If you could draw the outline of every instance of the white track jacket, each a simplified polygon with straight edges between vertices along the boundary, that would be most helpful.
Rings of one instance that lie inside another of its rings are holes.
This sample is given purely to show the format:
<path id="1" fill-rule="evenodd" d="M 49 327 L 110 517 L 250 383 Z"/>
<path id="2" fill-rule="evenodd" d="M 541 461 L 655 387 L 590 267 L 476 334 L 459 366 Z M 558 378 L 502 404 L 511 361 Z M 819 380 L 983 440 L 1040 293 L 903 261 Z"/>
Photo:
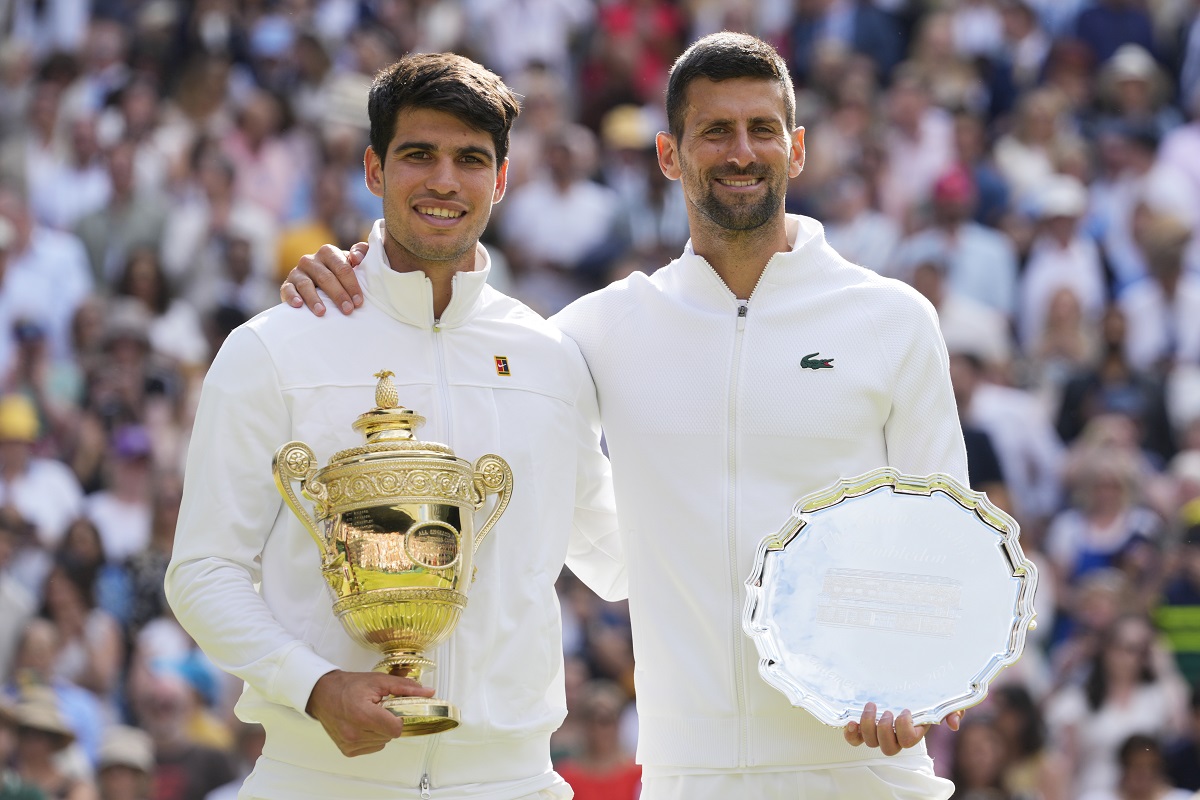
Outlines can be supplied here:
<path id="1" fill-rule="evenodd" d="M 560 616 L 554 585 L 565 562 L 603 597 L 622 598 L 627 591 L 607 461 L 599 449 L 599 424 L 593 385 L 576 346 L 528 308 L 486 286 L 488 258 L 480 247 L 476 270 L 455 276 L 452 301 L 439 322 L 432 317 L 432 285 L 423 273 L 400 274 L 389 269 L 377 221 L 362 270 L 365 304 L 350 317 L 335 313 L 322 318 L 280 305 L 261 314 L 231 334 L 206 376 L 189 453 L 175 549 L 165 585 L 177 618 L 215 663 L 247 682 L 237 707 L 240 718 L 265 725 L 266 755 L 244 790 L 251 797 L 418 797 L 425 776 L 436 799 L 439 787 L 479 784 L 527 785 L 549 775 L 549 737 L 565 717 Z M 513 501 L 479 548 L 468 604 L 452 637 L 431 654 L 438 665 L 422 681 L 460 709 L 461 726 L 444 734 L 395 740 L 378 754 L 346 758 L 304 709 L 316 679 L 332 669 L 369 670 L 380 655 L 354 643 L 333 615 L 331 595 L 321 577 L 318 548 L 274 487 L 270 460 L 278 447 L 293 438 L 309 443 L 323 466 L 336 451 L 364 442 L 350 423 L 374 405 L 375 372 L 393 370 L 401 404 L 428 418 L 416 438 L 447 444 L 469 461 L 491 452 L 506 458 L 514 473 Z M 484 785 L 469 796 L 494 797 Z"/>
<path id="2" fill-rule="evenodd" d="M 760 679 L 755 645 L 742 630 L 745 587 L 758 543 L 786 521 L 796 500 L 835 481 L 887 465 L 915 475 L 942 471 L 966 482 L 965 450 L 948 373 L 948 360 L 933 307 L 912 288 L 846 262 L 827 245 L 819 222 L 789 215 L 786 228 L 793 250 L 773 256 L 748 302 L 737 300 L 706 261 L 691 250 L 651 276 L 638 274 L 573 303 L 551 320 L 579 344 L 595 381 L 612 465 L 628 570 L 640 729 L 638 756 L 649 774 L 683 774 L 715 770 L 765 770 L 845 764 L 881 758 L 879 751 L 845 744 L 841 730 L 824 726 Z"/>

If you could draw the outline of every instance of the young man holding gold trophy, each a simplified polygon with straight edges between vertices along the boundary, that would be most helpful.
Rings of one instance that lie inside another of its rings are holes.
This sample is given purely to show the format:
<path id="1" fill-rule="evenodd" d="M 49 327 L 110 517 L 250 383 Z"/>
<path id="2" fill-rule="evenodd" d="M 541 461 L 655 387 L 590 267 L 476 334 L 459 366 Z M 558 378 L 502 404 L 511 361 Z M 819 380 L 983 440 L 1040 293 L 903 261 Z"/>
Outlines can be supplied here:
<path id="1" fill-rule="evenodd" d="M 371 144 L 365 155 L 367 183 L 384 204 L 361 271 L 366 302 L 355 316 L 322 321 L 281 306 L 267 311 L 232 332 L 205 379 L 189 453 L 175 549 L 165 585 L 178 620 L 217 665 L 247 682 L 236 712 L 266 728 L 265 750 L 239 796 L 264 800 L 467 798 L 509 800 L 569 798 L 572 791 L 550 768 L 549 737 L 565 717 L 560 622 L 554 584 L 565 561 L 602 596 L 621 598 L 627 592 L 607 461 L 602 453 L 594 388 L 577 346 L 530 310 L 486 285 L 490 260 L 477 241 L 505 188 L 509 131 L 518 111 L 517 99 L 498 77 L 463 57 L 445 54 L 409 56 L 377 75 L 370 92 Z M 494 494 L 486 522 L 476 530 L 474 513 Z M 420 416 L 426 417 L 429 442 L 418 441 Z M 292 487 L 297 480 L 311 507 Z"/>
<path id="2" fill-rule="evenodd" d="M 786 65 L 769 44 L 750 36 L 721 32 L 695 42 L 674 64 L 666 91 L 670 132 L 657 135 L 658 162 L 666 177 L 682 181 L 692 238 L 682 257 L 650 276 L 637 274 L 577 301 L 551 320 L 579 344 L 596 385 L 610 452 L 630 578 L 644 800 L 716 800 L 720 798 L 948 798 L 954 787 L 934 774 L 922 740 L 925 732 L 907 712 L 877 716 L 873 701 L 841 731 L 799 711 L 757 676 L 758 658 L 742 626 L 746 580 L 759 542 L 797 498 L 842 479 L 887 465 L 910 475 L 944 474 L 966 483 L 965 451 L 949 379 L 947 357 L 933 308 L 911 288 L 848 263 L 828 246 L 819 222 L 783 210 L 787 182 L 801 173 L 804 160 L 803 129 L 794 126 L 794 93 Z M 323 312 L 314 284 L 352 318 L 357 285 L 351 265 L 363 254 L 326 248 L 303 260 L 280 291 L 285 301 Z M 952 712 L 944 720 L 956 730 L 961 713 Z M 886 666 L 888 651 L 872 654 Z"/>

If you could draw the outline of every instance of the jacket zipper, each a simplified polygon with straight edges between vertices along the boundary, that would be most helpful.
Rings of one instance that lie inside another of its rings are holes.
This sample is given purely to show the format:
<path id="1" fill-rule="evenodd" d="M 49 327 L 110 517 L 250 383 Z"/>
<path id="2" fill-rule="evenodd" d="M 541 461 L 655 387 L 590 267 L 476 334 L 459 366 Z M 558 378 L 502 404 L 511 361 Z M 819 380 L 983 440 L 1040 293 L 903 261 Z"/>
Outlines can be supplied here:
<path id="1" fill-rule="evenodd" d="M 748 300 L 738 302 L 734 351 L 729 382 L 728 457 L 728 548 L 733 617 L 736 621 L 741 617 L 739 581 L 737 566 L 737 494 L 736 490 L 737 398 L 743 335 L 748 314 Z M 744 694 L 745 678 L 743 671 L 743 645 L 741 631 L 734 625 L 732 640 L 734 676 L 739 729 L 738 748 L 740 768 L 746 766 L 746 752 L 747 724 Z"/>
<path id="2" fill-rule="evenodd" d="M 438 405 L 441 412 L 442 424 L 441 436 L 444 443 L 452 445 L 453 434 L 452 423 L 452 407 L 446 371 L 445 354 L 440 319 L 434 318 L 431 333 L 434 345 L 438 392 Z M 443 647 L 441 656 L 436 659 L 439 665 L 435 687 L 435 697 L 443 697 L 447 695 L 448 671 L 445 667 L 452 659 L 452 640 Z M 431 737 L 423 758 L 422 775 L 419 785 L 422 800 L 429 800 L 431 796 L 431 781 L 429 773 L 433 755 L 438 741 L 438 737 Z"/>
<path id="3" fill-rule="evenodd" d="M 734 352 L 729 381 L 729 421 L 728 482 L 729 510 L 728 525 L 728 547 L 730 566 L 732 609 L 734 623 L 732 632 L 735 682 L 739 735 L 738 750 L 740 768 L 748 767 L 748 717 L 745 690 L 745 676 L 743 668 L 745 636 L 740 624 L 742 613 L 741 590 L 744 578 L 738 573 L 737 492 L 736 446 L 737 442 L 737 398 L 743 337 L 750 303 L 767 270 L 778 254 L 773 254 L 758 278 L 748 298 L 744 300 L 738 299 Z"/>

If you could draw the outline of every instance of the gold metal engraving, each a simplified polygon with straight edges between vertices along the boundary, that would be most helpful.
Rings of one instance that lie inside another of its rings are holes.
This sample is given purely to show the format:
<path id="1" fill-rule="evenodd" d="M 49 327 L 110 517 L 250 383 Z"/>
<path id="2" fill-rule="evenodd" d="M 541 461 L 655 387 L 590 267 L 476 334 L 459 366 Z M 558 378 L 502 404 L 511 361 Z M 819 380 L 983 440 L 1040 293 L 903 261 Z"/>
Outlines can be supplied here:
<path id="1" fill-rule="evenodd" d="M 353 639 L 382 653 L 375 669 L 420 679 L 423 669 L 434 665 L 425 653 L 450 636 L 466 604 L 468 588 L 475 575 L 474 554 L 510 502 L 513 486 L 512 472 L 505 460 L 489 453 L 473 463 L 457 457 L 447 445 L 416 440 L 413 433 L 425 418 L 401 406 L 391 371 L 376 372 L 375 407 L 356 418 L 352 427 L 366 436 L 366 443 L 337 452 L 322 468 L 310 446 L 295 440 L 279 447 L 271 466 L 280 495 L 321 549 L 323 575 L 334 596 L 333 611 Z M 458 711 L 452 704 L 434 698 L 396 697 L 384 701 L 383 706 L 404 719 L 404 737 L 446 731 L 458 725 Z M 474 515 L 493 494 L 497 500 L 476 533 Z M 298 499 L 293 482 L 313 505 L 311 513 Z"/>

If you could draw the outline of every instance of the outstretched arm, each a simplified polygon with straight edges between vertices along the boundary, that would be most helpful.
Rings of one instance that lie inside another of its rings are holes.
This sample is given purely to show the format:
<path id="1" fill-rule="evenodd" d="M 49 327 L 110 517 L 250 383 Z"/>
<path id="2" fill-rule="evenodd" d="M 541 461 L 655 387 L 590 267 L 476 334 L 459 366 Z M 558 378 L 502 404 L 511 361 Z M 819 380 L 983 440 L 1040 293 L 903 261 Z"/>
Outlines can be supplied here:
<path id="1" fill-rule="evenodd" d="M 316 290 L 321 290 L 334 305 L 347 315 L 363 303 L 362 291 L 354 271 L 366 255 L 368 247 L 367 242 L 359 242 L 348 251 L 344 251 L 330 244 L 323 245 L 316 253 L 303 256 L 296 267 L 291 270 L 280 289 L 281 301 L 298 309 L 305 304 L 317 317 L 325 314 L 325 303 Z"/>

